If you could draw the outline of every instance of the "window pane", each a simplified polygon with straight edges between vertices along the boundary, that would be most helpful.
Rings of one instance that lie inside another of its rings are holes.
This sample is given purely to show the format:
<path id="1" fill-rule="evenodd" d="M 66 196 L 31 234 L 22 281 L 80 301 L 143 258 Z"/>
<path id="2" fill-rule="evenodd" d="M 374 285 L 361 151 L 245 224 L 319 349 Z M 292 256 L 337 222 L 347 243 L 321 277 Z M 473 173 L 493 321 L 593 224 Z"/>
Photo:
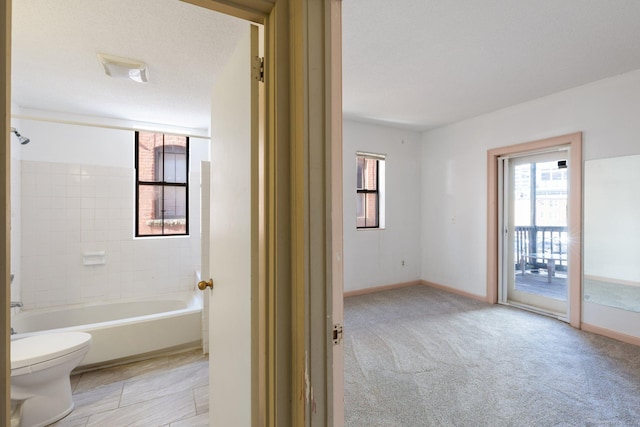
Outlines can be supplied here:
<path id="1" fill-rule="evenodd" d="M 162 155 L 163 135 L 149 132 L 138 132 L 138 179 L 141 181 L 159 181 L 162 176 Z"/>
<path id="2" fill-rule="evenodd" d="M 364 189 L 369 190 L 377 190 L 377 160 L 373 159 L 365 159 L 364 177 L 363 175 L 364 183 L 363 181 Z"/>
<path id="3" fill-rule="evenodd" d="M 186 153 L 170 153 L 165 150 L 164 159 L 164 181 L 172 183 L 186 183 Z"/>
<path id="4" fill-rule="evenodd" d="M 365 214 L 365 221 L 366 227 L 378 227 L 378 193 L 366 193 Z"/>
<path id="5" fill-rule="evenodd" d="M 531 164 L 521 164 L 515 166 L 514 175 L 515 182 L 513 187 L 514 213 L 514 222 L 516 226 L 531 226 Z"/>
<path id="6" fill-rule="evenodd" d="M 356 215 L 358 220 L 362 219 L 362 221 L 364 221 L 365 213 L 365 194 L 363 193 L 357 193 L 356 196 L 357 196 L 357 200 Z"/>
<path id="7" fill-rule="evenodd" d="M 356 158 L 357 162 L 357 188 L 358 190 L 363 189 L 364 175 L 365 163 L 365 159 L 362 157 L 358 157 Z"/>
<path id="8" fill-rule="evenodd" d="M 187 183 L 187 158 L 186 154 L 187 150 L 186 144 L 187 138 L 183 136 L 168 135 L 170 136 L 165 136 L 165 141 L 164 154 L 165 158 L 164 163 L 165 172 L 164 181 L 166 182 L 179 183 Z"/>
<path id="9" fill-rule="evenodd" d="M 162 228 L 162 214 L 161 210 L 162 190 L 162 186 L 139 185 L 138 226 L 138 235 L 161 235 L 163 231 Z"/>
<path id="10" fill-rule="evenodd" d="M 368 227 L 379 227 L 379 208 L 378 177 L 379 160 L 362 156 L 356 156 L 357 191 L 356 198 L 356 219 L 357 227 L 361 228 Z"/>
<path id="11" fill-rule="evenodd" d="M 164 218 L 180 218 L 184 219 L 186 216 L 186 188 L 182 187 L 165 187 L 164 202 Z"/>
<path id="12" fill-rule="evenodd" d="M 176 161 L 175 154 L 171 153 L 166 153 L 165 151 L 163 164 L 164 166 L 164 174 L 163 178 L 164 182 L 176 182 Z"/>
<path id="13" fill-rule="evenodd" d="M 165 187 L 158 185 L 140 185 L 139 190 L 139 208 L 138 231 L 139 235 L 157 235 L 186 234 L 186 214 L 187 208 L 186 191 L 186 187 Z"/>
<path id="14" fill-rule="evenodd" d="M 356 225 L 361 228 L 366 227 L 378 227 L 379 222 L 378 219 L 378 193 L 357 193 L 357 212 Z"/>
<path id="15" fill-rule="evenodd" d="M 164 234 L 186 234 L 186 187 L 165 187 L 164 196 Z"/>
<path id="16" fill-rule="evenodd" d="M 153 176 L 153 182 L 162 182 L 164 178 L 164 158 L 163 147 L 161 146 L 156 148 L 155 159 L 154 170 L 155 168 L 155 173 Z"/>
<path id="17" fill-rule="evenodd" d="M 181 153 L 179 154 L 175 154 L 176 162 L 176 167 L 175 178 L 177 183 L 187 183 L 187 160 L 186 153 Z"/>
<path id="18" fill-rule="evenodd" d="M 137 235 L 141 236 L 187 234 L 188 228 L 187 224 L 188 144 L 188 136 L 166 135 L 149 132 L 137 132 L 136 147 L 137 159 L 136 163 L 138 192 Z M 185 184 L 176 187 L 166 184 Z"/>

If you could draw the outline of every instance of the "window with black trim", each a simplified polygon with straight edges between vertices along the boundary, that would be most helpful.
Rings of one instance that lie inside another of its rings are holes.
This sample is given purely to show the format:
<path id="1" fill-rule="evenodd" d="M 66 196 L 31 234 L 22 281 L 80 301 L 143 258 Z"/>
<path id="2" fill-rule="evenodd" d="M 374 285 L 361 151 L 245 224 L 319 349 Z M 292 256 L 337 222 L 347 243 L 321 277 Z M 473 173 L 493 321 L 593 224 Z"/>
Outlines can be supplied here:
<path id="1" fill-rule="evenodd" d="M 365 153 L 356 153 L 356 168 L 357 172 L 356 185 L 356 228 L 383 228 L 384 224 L 384 167 L 385 157 L 382 155 L 377 155 Z"/>
<path id="2" fill-rule="evenodd" d="M 188 220 L 188 175 L 189 153 L 189 138 L 185 136 L 140 131 L 135 133 L 136 204 L 136 212 L 135 233 L 136 237 L 188 235 L 189 231 Z"/>

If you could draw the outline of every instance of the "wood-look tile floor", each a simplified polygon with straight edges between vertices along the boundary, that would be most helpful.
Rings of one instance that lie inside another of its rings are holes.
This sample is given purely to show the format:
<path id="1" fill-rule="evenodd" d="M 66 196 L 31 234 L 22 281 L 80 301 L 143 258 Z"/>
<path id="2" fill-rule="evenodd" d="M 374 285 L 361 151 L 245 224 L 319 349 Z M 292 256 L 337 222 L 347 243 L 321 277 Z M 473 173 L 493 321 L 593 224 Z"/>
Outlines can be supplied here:
<path id="1" fill-rule="evenodd" d="M 83 373 L 71 376 L 71 383 L 75 408 L 69 415 L 52 425 L 58 427 L 87 427 L 91 426 L 106 427 L 119 426 L 164 427 L 185 427 L 208 426 L 208 382 L 209 374 L 208 359 L 200 349 L 175 355 L 158 357 L 143 361 Z"/>

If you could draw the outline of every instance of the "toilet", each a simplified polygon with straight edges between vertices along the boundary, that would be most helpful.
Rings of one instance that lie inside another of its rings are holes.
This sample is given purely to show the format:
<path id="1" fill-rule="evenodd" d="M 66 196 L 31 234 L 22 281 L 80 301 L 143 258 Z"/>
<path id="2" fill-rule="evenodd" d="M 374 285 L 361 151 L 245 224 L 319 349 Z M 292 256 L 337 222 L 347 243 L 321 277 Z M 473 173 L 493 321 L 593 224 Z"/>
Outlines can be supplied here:
<path id="1" fill-rule="evenodd" d="M 82 360 L 89 350 L 91 339 L 91 334 L 82 332 L 64 332 L 38 335 L 11 341 L 11 390 L 12 426 L 29 427 L 39 427 L 48 425 L 62 418 L 71 412 L 74 406 L 70 383 L 70 373 Z"/>

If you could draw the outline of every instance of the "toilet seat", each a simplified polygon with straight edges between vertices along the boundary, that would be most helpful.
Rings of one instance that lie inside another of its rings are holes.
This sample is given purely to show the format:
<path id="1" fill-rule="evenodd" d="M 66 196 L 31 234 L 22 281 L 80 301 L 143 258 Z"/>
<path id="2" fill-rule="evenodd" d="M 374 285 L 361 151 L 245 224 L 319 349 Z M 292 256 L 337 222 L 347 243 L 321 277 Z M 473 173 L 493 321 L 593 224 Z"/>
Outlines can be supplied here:
<path id="1" fill-rule="evenodd" d="M 38 335 L 16 340 L 11 342 L 11 375 L 18 375 L 23 372 L 27 373 L 32 371 L 32 366 L 68 355 L 84 349 L 91 343 L 91 334 L 83 332 L 64 332 Z"/>

